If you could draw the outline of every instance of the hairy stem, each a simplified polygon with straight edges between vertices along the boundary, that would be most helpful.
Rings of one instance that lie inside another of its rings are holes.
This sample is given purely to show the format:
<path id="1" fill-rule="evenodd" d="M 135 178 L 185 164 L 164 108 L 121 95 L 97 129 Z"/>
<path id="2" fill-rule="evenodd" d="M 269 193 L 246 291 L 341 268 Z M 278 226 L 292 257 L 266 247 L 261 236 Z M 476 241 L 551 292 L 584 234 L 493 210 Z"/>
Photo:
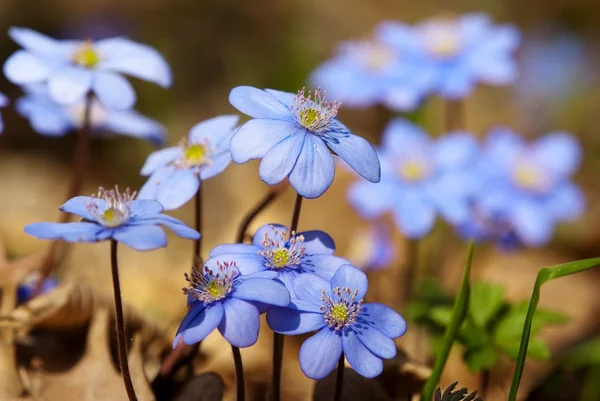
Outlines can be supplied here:
<path id="1" fill-rule="evenodd" d="M 243 364 L 241 355 L 239 347 L 232 346 L 232 350 L 235 367 L 236 374 L 237 392 L 237 401 L 245 401 L 245 386 L 244 379 Z"/>
<path id="2" fill-rule="evenodd" d="M 344 363 L 345 359 L 343 351 L 338 362 L 337 369 L 336 383 L 335 390 L 334 401 L 341 401 L 342 399 L 343 386 L 344 372 Z"/>

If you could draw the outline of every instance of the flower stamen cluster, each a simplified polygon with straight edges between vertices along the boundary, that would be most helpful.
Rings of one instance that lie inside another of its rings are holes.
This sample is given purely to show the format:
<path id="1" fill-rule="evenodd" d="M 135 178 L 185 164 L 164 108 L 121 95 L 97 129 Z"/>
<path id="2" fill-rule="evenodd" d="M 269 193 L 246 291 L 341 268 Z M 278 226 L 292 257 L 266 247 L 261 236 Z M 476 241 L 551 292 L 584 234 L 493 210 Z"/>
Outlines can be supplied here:
<path id="1" fill-rule="evenodd" d="M 513 182 L 522 189 L 538 193 L 546 192 L 552 186 L 549 177 L 537 166 L 530 162 L 521 159 L 516 165 L 513 171 Z"/>
<path id="2" fill-rule="evenodd" d="M 91 40 L 87 40 L 80 46 L 77 49 L 73 54 L 72 59 L 73 62 L 78 65 L 85 68 L 93 68 L 100 62 L 101 58 L 99 54 L 96 49 L 95 49 Z"/>
<path id="3" fill-rule="evenodd" d="M 294 102 L 291 106 L 292 113 L 297 122 L 302 126 L 312 132 L 319 133 L 328 128 L 331 120 L 335 118 L 342 103 L 335 101 L 326 101 L 327 92 L 318 87 L 314 92 L 309 90 L 307 93 L 304 87 L 294 98 Z"/>
<path id="4" fill-rule="evenodd" d="M 282 269 L 288 267 L 293 267 L 299 265 L 302 259 L 305 255 L 304 237 L 302 235 L 296 236 L 294 231 L 291 237 L 287 242 L 287 231 L 283 230 L 279 230 L 271 226 L 271 229 L 276 239 L 270 237 L 269 232 L 265 232 L 261 245 L 264 247 L 264 250 L 257 253 L 265 260 L 265 267 L 273 269 Z"/>
<path id="5" fill-rule="evenodd" d="M 195 143 L 190 143 L 187 138 L 183 137 L 179 144 L 182 150 L 182 154 L 180 158 L 174 161 L 173 164 L 176 168 L 182 169 L 199 168 L 212 164 L 212 159 L 211 157 L 213 150 L 208 140 L 204 139 L 203 141 Z"/>
<path id="6" fill-rule="evenodd" d="M 333 298 L 328 296 L 323 289 L 321 297 L 323 304 L 320 308 L 326 322 L 329 327 L 338 331 L 347 328 L 352 324 L 356 322 L 357 317 L 362 309 L 363 299 L 357 300 L 358 290 L 353 291 L 347 287 L 334 287 L 332 291 Z"/>
<path id="7" fill-rule="evenodd" d="M 235 284 L 234 280 L 238 273 L 235 262 L 221 262 L 217 261 L 218 272 L 214 272 L 206 266 L 202 270 L 194 267 L 190 276 L 186 272 L 185 277 L 186 281 L 190 283 L 190 287 L 181 289 L 185 295 L 190 295 L 202 302 L 209 303 L 215 302 L 221 300 L 231 293 Z"/>
<path id="8" fill-rule="evenodd" d="M 412 182 L 418 181 L 422 180 L 428 176 L 430 171 L 429 167 L 423 162 L 415 159 L 411 159 L 401 164 L 398 169 L 400 175 L 404 180 Z"/>
<path id="9" fill-rule="evenodd" d="M 115 227 L 120 225 L 127 221 L 130 216 L 130 204 L 135 198 L 137 192 L 131 193 L 129 188 L 126 188 L 125 192 L 120 193 L 118 186 L 115 186 L 116 189 L 106 190 L 100 186 L 97 195 L 91 194 L 92 198 L 105 201 L 105 207 L 99 208 L 99 202 L 95 201 L 86 204 L 86 208 L 91 215 L 101 224 L 108 227 Z"/>
<path id="10" fill-rule="evenodd" d="M 446 59 L 454 57 L 462 49 L 462 39 L 460 35 L 458 24 L 453 20 L 439 20 L 441 21 L 431 22 L 423 31 L 425 41 L 430 53 L 442 59 Z"/>

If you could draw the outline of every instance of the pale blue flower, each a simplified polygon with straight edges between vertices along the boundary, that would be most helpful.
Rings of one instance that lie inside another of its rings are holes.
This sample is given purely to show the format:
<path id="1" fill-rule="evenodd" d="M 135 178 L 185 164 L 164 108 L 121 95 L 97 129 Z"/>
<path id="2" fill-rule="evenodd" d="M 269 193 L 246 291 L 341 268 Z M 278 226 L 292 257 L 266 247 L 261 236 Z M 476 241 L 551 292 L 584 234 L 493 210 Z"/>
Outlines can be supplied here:
<path id="1" fill-rule="evenodd" d="M 9 101 L 7 97 L 4 94 L 0 93 L 0 108 L 6 107 L 9 103 Z M 4 125 L 1 114 L 0 117 L 0 132 L 1 134 L 4 128 Z"/>
<path id="2" fill-rule="evenodd" d="M 347 256 L 353 265 L 364 271 L 383 269 L 390 266 L 397 254 L 395 245 L 391 236 L 390 229 L 384 224 L 376 223 L 365 230 L 360 230 L 352 237 Z"/>

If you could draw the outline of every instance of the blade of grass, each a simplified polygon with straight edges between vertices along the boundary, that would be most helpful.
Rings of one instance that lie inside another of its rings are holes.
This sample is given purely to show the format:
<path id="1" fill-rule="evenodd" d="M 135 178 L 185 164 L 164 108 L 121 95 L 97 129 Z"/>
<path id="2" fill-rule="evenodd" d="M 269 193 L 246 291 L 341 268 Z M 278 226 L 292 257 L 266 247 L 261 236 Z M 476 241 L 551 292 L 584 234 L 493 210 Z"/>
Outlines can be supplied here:
<path id="1" fill-rule="evenodd" d="M 428 401 L 432 400 L 433 395 L 444 368 L 454 341 L 467 314 L 470 295 L 470 272 L 474 245 L 472 241 L 469 245 L 468 254 L 463 274 L 461 285 L 454 304 L 451 318 L 446 330 L 437 356 L 432 374 L 427 381 L 424 386 L 421 398 L 422 401 Z"/>
<path id="2" fill-rule="evenodd" d="M 509 395 L 508 401 L 516 401 L 517 393 L 522 376 L 530 338 L 533 319 L 540 297 L 540 289 L 543 284 L 554 279 L 566 276 L 590 269 L 600 264 L 600 258 L 592 258 L 543 268 L 538 273 L 532 294 L 531 299 L 526 317 L 517 358 L 515 370 Z"/>

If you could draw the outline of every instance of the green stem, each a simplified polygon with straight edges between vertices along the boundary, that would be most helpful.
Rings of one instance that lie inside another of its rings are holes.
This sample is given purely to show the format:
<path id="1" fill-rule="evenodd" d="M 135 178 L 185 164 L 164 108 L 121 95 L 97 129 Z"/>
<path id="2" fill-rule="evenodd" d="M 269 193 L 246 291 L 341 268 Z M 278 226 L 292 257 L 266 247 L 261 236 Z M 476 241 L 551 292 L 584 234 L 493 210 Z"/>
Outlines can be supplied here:
<path id="1" fill-rule="evenodd" d="M 195 197 L 195 228 L 197 232 L 202 233 L 202 221 L 203 223 L 202 214 L 202 188 L 203 186 L 201 182 L 200 188 L 199 187 Z M 194 247 L 192 265 L 200 267 L 203 263 L 201 254 L 202 248 L 202 236 L 198 239 L 194 241 Z"/>

